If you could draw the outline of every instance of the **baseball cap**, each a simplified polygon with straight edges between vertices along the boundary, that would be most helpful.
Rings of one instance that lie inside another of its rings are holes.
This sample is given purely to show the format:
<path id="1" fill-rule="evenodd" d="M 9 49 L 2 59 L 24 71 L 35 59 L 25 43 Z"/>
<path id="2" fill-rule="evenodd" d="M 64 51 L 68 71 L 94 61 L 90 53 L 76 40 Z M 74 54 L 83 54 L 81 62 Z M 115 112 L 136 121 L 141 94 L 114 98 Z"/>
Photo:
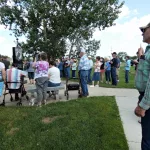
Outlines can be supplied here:
<path id="1" fill-rule="evenodd" d="M 81 48 L 80 51 L 81 52 L 85 53 L 85 49 Z"/>
<path id="2" fill-rule="evenodd" d="M 115 52 L 111 53 L 117 55 L 117 53 Z"/>
<path id="3" fill-rule="evenodd" d="M 91 56 L 88 56 L 88 58 L 91 58 Z"/>
<path id="4" fill-rule="evenodd" d="M 149 22 L 146 26 L 140 27 L 140 29 L 143 33 L 145 29 L 150 27 L 150 23 Z"/>

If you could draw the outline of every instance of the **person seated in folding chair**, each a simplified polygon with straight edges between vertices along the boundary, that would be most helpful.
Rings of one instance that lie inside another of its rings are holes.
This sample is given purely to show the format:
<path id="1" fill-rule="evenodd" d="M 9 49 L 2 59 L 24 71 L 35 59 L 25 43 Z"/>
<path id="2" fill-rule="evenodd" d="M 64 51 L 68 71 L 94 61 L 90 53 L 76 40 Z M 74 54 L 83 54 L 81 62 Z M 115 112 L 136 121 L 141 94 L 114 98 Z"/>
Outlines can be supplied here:
<path id="1" fill-rule="evenodd" d="M 12 63 L 12 65 L 10 69 L 7 69 L 6 74 L 6 82 L 19 82 L 17 83 L 8 83 L 7 85 L 8 87 L 6 88 L 11 89 L 15 89 L 13 90 L 18 89 L 19 89 L 21 85 L 21 82 L 23 82 L 23 77 L 27 75 L 27 72 L 23 71 L 18 69 L 14 63 Z M 19 100 L 19 98 L 18 93 L 15 93 L 15 100 Z"/>

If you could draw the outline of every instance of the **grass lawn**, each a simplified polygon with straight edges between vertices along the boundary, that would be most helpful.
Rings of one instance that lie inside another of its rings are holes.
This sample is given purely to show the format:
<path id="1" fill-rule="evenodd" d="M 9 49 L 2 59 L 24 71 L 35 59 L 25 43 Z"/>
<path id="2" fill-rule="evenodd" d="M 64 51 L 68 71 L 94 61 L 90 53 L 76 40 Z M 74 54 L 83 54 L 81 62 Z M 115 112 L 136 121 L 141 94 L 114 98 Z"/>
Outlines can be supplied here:
<path id="1" fill-rule="evenodd" d="M 0 150 L 128 150 L 128 145 L 124 133 L 115 99 L 114 97 L 90 97 L 92 98 L 81 99 L 65 102 L 61 102 L 49 104 L 40 108 L 36 107 L 6 107 L 0 109 Z"/>

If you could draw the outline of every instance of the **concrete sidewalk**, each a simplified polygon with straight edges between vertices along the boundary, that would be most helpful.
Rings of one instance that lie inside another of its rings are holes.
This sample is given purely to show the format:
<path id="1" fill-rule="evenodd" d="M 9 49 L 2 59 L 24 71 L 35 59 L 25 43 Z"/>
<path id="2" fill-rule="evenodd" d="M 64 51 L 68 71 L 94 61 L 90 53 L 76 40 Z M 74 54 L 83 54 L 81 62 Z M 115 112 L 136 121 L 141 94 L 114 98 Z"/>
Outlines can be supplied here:
<path id="1" fill-rule="evenodd" d="M 129 148 L 129 150 L 140 150 L 141 136 L 141 126 L 138 122 L 138 120 L 139 118 L 134 115 L 134 110 L 137 104 L 138 98 L 138 94 L 137 90 L 133 89 L 126 89 L 108 88 L 97 87 L 91 88 L 89 86 L 89 95 L 92 96 L 114 96 L 116 97 L 116 101 L 118 106 L 121 118 L 123 125 L 124 131 L 128 142 Z M 76 99 L 78 96 L 78 91 L 69 91 L 70 99 Z M 6 99 L 6 106 L 12 106 L 13 104 L 15 107 L 17 102 L 10 102 L 9 97 L 8 95 Z M 60 101 L 66 101 L 66 97 L 64 95 L 64 90 L 60 90 Z M 58 102 L 52 98 L 51 97 L 48 101 L 49 103 L 54 102 Z M 24 105 L 28 106 L 28 102 L 26 100 L 24 101 L 23 102 L 23 106 Z M 32 86 L 28 84 L 25 86 L 29 87 Z M 0 99 L 0 103 L 2 100 L 2 96 Z"/>

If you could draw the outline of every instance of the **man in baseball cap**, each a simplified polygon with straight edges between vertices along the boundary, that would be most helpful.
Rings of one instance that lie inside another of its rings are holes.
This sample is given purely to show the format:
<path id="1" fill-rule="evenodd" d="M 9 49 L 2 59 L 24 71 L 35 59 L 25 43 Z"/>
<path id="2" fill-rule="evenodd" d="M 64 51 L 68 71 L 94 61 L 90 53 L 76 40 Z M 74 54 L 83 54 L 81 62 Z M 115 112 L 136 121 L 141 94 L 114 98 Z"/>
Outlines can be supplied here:
<path id="1" fill-rule="evenodd" d="M 144 53 L 142 49 L 138 49 L 139 61 L 136 73 L 135 82 L 136 87 L 139 92 L 139 98 L 138 105 L 135 110 L 135 114 L 139 117 L 141 117 L 142 136 L 141 150 L 150 150 L 150 68 L 149 70 L 150 66 L 150 24 L 149 22 L 146 26 L 142 27 L 140 27 L 141 32 L 142 30 L 143 42 L 144 42 L 148 44 Z"/>
<path id="2" fill-rule="evenodd" d="M 150 27 L 150 23 L 149 22 L 146 26 L 140 27 L 140 30 L 143 32 L 145 32 L 146 29 Z"/>
<path id="3" fill-rule="evenodd" d="M 88 72 L 90 68 L 88 67 L 90 66 L 88 58 L 86 54 L 86 52 L 84 48 L 81 48 L 80 51 L 80 59 L 78 67 L 80 79 L 81 82 L 82 94 L 81 96 L 86 97 L 89 95 L 87 83 L 88 81 Z"/>

